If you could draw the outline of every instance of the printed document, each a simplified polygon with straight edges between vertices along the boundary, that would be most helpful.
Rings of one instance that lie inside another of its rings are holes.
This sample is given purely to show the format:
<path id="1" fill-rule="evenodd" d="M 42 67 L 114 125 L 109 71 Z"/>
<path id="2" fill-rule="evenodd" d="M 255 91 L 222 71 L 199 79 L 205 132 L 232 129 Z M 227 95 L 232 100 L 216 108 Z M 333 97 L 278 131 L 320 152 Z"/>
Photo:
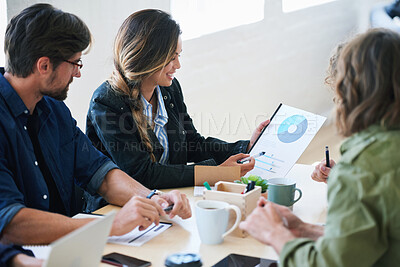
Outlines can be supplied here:
<path id="1" fill-rule="evenodd" d="M 131 246 L 137 246 L 135 247 L 141 246 L 145 243 L 149 241 L 153 238 L 166 230 L 173 225 L 171 224 L 173 223 L 160 222 L 159 225 L 155 225 L 153 222 L 149 227 L 142 231 L 139 231 L 138 227 L 137 227 L 130 232 L 124 235 L 120 236 L 112 236 L 108 238 L 108 243 L 113 243 Z"/>
<path id="2" fill-rule="evenodd" d="M 173 225 L 172 223 L 160 222 L 158 226 L 153 223 L 147 228 L 145 230 L 139 231 L 139 227 L 137 227 L 130 232 L 124 235 L 120 236 L 112 236 L 108 237 L 107 242 L 109 243 L 113 243 L 131 246 L 141 246 L 166 230 Z M 81 213 L 74 216 L 73 218 L 94 218 L 102 215 L 86 214 Z"/>
<path id="3" fill-rule="evenodd" d="M 246 177 L 250 175 L 258 175 L 264 179 L 277 178 L 283 178 L 290 170 L 322 126 L 326 119 L 325 117 L 292 107 L 282 104 L 281 103 L 272 117 L 269 125 L 264 130 L 249 152 L 251 156 L 259 154 L 261 152 L 266 152 L 262 156 L 255 158 L 256 163 L 254 169 L 247 173 Z M 321 155 L 323 155 L 323 148 L 321 148 Z"/>

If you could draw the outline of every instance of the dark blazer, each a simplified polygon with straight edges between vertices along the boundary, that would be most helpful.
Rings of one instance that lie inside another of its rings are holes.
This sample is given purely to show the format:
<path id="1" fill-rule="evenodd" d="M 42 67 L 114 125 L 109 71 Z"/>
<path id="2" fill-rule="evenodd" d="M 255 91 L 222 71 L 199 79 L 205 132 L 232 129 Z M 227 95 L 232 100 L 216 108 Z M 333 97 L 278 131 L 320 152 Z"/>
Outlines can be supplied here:
<path id="1" fill-rule="evenodd" d="M 164 149 L 151 129 L 148 130 L 155 156 L 157 162 L 152 162 L 149 154 L 141 143 L 141 140 L 131 113 L 131 108 L 135 108 L 135 104 L 127 97 L 113 91 L 109 83 L 105 82 L 94 92 L 88 112 L 86 133 L 95 147 L 111 158 L 120 168 L 148 188 L 168 188 L 190 186 L 194 186 L 194 165 L 186 165 L 192 162 L 199 165 L 218 165 L 225 161 L 229 156 L 246 151 L 249 141 L 239 141 L 235 143 L 228 143 L 212 137 L 205 138 L 197 132 L 187 111 L 181 88 L 178 81 L 174 79 L 170 87 L 160 87 L 168 116 L 167 131 L 169 146 L 169 164 L 165 165 L 158 163 Z"/>

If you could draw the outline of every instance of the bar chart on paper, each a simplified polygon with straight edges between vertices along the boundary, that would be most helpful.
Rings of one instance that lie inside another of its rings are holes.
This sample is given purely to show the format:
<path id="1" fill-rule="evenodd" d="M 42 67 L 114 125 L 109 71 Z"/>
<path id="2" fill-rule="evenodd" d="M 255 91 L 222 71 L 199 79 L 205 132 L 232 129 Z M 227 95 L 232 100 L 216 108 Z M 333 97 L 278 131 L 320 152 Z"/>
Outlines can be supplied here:
<path id="1" fill-rule="evenodd" d="M 256 163 L 254 169 L 245 176 L 253 175 L 257 175 L 265 179 L 280 177 L 284 177 L 290 170 L 304 151 L 325 121 L 325 117 L 282 104 L 278 108 L 273 117 L 270 123 L 264 130 L 259 138 L 250 151 L 250 155 L 255 155 L 261 152 L 266 152 L 262 156 L 255 158 Z"/>
<path id="2" fill-rule="evenodd" d="M 284 160 L 279 159 L 275 157 L 274 158 L 274 154 L 270 154 L 270 155 L 265 154 L 259 158 L 255 159 L 257 164 L 256 165 L 255 167 L 260 170 L 275 174 L 275 173 L 279 172 L 279 168 L 284 164 Z"/>

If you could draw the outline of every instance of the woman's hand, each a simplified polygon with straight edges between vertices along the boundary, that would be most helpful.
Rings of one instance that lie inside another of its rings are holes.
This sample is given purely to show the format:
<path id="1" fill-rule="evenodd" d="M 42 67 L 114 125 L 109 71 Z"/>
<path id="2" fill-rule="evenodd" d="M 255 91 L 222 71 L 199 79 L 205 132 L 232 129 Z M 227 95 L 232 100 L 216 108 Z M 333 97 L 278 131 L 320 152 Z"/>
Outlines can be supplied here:
<path id="1" fill-rule="evenodd" d="M 251 147 L 252 147 L 259 136 L 264 128 L 269 124 L 270 120 L 269 119 L 265 121 L 259 124 L 259 125 L 254 131 L 250 139 L 250 142 L 247 148 L 247 151 L 249 151 Z"/>
<path id="2" fill-rule="evenodd" d="M 277 205 L 271 202 L 263 200 L 262 206 L 259 201 L 259 204 L 247 218 L 246 220 L 240 223 L 239 227 L 246 231 L 256 239 L 265 244 L 273 246 L 277 253 L 279 254 L 283 247 L 285 243 L 295 238 L 291 231 L 285 227 L 285 223 L 282 216 L 276 207 Z"/>
<path id="3" fill-rule="evenodd" d="M 230 157 L 221 164 L 219 165 L 222 166 L 240 166 L 241 168 L 241 172 L 240 176 L 244 176 L 247 172 L 253 169 L 255 164 L 255 161 L 253 157 L 251 157 L 249 162 L 242 164 L 236 162 L 251 155 L 240 153 Z"/>
<path id="4" fill-rule="evenodd" d="M 279 214 L 280 214 L 285 226 L 286 227 L 290 230 L 295 237 L 302 237 L 302 232 L 305 224 L 301 219 L 294 215 L 288 207 L 276 204 L 270 202 L 275 208 L 278 213 Z M 264 207 L 269 201 L 264 198 L 265 197 L 260 197 L 257 204 L 260 207 Z"/>
<path id="5" fill-rule="evenodd" d="M 288 207 L 270 202 L 272 206 L 273 205 L 277 212 L 281 217 L 285 227 L 297 238 L 303 237 L 308 238 L 315 240 L 321 237 L 324 233 L 324 227 L 320 225 L 312 224 L 303 222 L 302 220 L 295 215 L 293 213 Z M 261 196 L 257 204 L 258 206 L 263 207 L 269 202 Z"/>
<path id="6" fill-rule="evenodd" d="M 316 166 L 311 176 L 312 179 L 318 182 L 322 182 L 327 183 L 327 181 L 329 174 L 331 170 L 335 165 L 336 164 L 334 160 L 331 159 L 329 162 L 331 167 L 330 168 L 326 166 L 326 160 L 324 159 Z"/>

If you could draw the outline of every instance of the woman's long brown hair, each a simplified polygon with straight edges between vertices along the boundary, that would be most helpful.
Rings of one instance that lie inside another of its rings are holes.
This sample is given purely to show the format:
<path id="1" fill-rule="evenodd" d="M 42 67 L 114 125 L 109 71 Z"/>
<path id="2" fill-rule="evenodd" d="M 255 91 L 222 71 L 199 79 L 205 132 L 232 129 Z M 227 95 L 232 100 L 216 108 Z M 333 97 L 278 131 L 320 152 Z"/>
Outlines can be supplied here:
<path id="1" fill-rule="evenodd" d="M 109 82 L 113 90 L 129 97 L 132 115 L 137 127 L 142 143 L 149 154 L 152 161 L 155 162 L 152 145 L 147 130 L 152 127 L 147 123 L 147 119 L 143 112 L 143 106 L 141 100 L 140 86 L 143 79 L 160 70 L 169 63 L 175 55 L 178 39 L 181 33 L 179 25 L 173 20 L 169 14 L 160 10 L 152 9 L 147 9 L 133 13 L 124 21 L 119 30 L 115 39 L 114 48 L 114 69 Z"/>

